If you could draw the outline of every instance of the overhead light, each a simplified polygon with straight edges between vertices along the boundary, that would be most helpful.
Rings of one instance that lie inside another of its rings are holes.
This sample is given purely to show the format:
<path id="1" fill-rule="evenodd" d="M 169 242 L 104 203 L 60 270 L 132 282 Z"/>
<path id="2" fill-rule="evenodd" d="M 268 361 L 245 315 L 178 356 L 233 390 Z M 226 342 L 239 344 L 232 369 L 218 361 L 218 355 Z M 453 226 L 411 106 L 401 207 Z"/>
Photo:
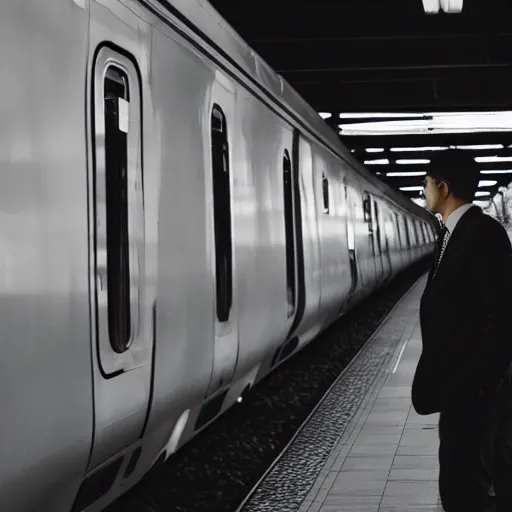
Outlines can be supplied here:
<path id="1" fill-rule="evenodd" d="M 339 116 L 340 119 L 355 119 L 378 118 L 421 118 L 426 114 L 420 113 L 413 114 L 403 113 L 340 113 Z"/>
<path id="2" fill-rule="evenodd" d="M 384 152 L 384 148 L 366 148 L 365 151 L 369 153 L 379 153 Z"/>
<path id="3" fill-rule="evenodd" d="M 430 117 L 424 116 L 415 119 L 401 120 L 362 120 L 352 123 L 339 125 L 341 135 L 358 135 L 411 134 L 462 133 L 501 132 L 510 132 L 512 121 L 512 111 L 500 111 L 492 113 L 466 113 L 434 114 Z"/>
<path id="4" fill-rule="evenodd" d="M 417 171 L 419 172 L 392 172 L 386 173 L 386 176 L 391 177 L 399 177 L 418 176 L 422 176 L 426 175 L 426 172 L 421 172 Z"/>
<path id="5" fill-rule="evenodd" d="M 491 192 L 487 191 L 478 191 L 475 193 L 475 197 L 479 197 L 492 195 L 491 194 Z"/>
<path id="6" fill-rule="evenodd" d="M 451 146 L 455 149 L 468 150 L 485 150 L 498 149 L 502 149 L 505 147 L 501 144 L 484 144 L 480 145 L 471 145 Z"/>
<path id="7" fill-rule="evenodd" d="M 456 14 L 462 12 L 463 8 L 463 0 L 440 0 L 440 3 L 439 1 L 441 7 L 445 13 Z"/>
<path id="8" fill-rule="evenodd" d="M 400 190 L 405 191 L 423 191 L 424 189 L 424 187 L 422 186 L 410 186 L 406 187 L 400 187 Z"/>
<path id="9" fill-rule="evenodd" d="M 424 11 L 428 14 L 436 14 L 439 12 L 440 8 L 440 1 L 438 0 L 422 0 L 423 4 Z"/>
<path id="10" fill-rule="evenodd" d="M 427 14 L 437 14 L 441 8 L 446 13 L 454 14 L 462 12 L 463 6 L 463 0 L 422 0 L 424 9 Z"/>
<path id="11" fill-rule="evenodd" d="M 324 119 L 324 120 L 329 118 L 333 116 L 332 115 L 331 113 L 324 112 L 320 112 L 319 114 L 322 119 Z"/>
<path id="12" fill-rule="evenodd" d="M 401 147 L 391 148 L 390 151 L 393 152 L 411 152 L 432 151 L 438 151 L 450 149 L 448 147 L 436 146 L 426 146 L 424 147 Z"/>
<path id="13" fill-rule="evenodd" d="M 386 127 L 370 128 L 366 127 L 360 128 L 349 128 L 343 126 L 338 133 L 343 136 L 355 136 L 378 135 L 403 135 L 420 134 L 425 135 L 448 134 L 471 134 L 496 133 L 508 133 L 511 131 L 510 127 L 485 127 L 469 128 L 465 127 L 441 128 L 415 127 L 395 127 L 391 129 Z"/>
<path id="14" fill-rule="evenodd" d="M 512 157 L 505 157 L 491 156 L 487 156 L 485 157 L 475 157 L 475 161 L 479 163 L 490 162 L 494 163 L 499 162 L 512 162 Z"/>
<path id="15" fill-rule="evenodd" d="M 512 169 L 508 169 L 510 170 L 481 170 L 480 173 L 483 174 L 512 174 Z"/>
<path id="16" fill-rule="evenodd" d="M 478 187 L 480 187 L 493 186 L 497 184 L 497 181 L 495 180 L 483 180 L 479 181 Z"/>
<path id="17" fill-rule="evenodd" d="M 396 160 L 396 163 L 400 165 L 406 165 L 425 164 L 429 164 L 431 160 L 427 159 L 398 159 L 400 160 Z"/>
<path id="18" fill-rule="evenodd" d="M 389 160 L 387 159 L 379 159 L 377 160 L 372 160 L 364 161 L 364 164 L 367 165 L 385 165 L 389 164 Z"/>

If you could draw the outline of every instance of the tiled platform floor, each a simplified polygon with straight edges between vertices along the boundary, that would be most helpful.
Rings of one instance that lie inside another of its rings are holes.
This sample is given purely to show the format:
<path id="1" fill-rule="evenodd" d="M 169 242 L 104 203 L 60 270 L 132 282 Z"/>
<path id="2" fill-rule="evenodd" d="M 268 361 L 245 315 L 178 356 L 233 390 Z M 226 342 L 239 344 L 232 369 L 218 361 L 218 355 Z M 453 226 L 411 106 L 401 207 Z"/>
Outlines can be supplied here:
<path id="1" fill-rule="evenodd" d="M 306 499 L 299 508 L 301 512 L 441 512 L 437 485 L 438 471 L 437 451 L 438 447 L 438 415 L 420 416 L 415 413 L 410 400 L 410 389 L 417 362 L 421 352 L 421 339 L 418 316 L 420 293 L 414 293 L 410 297 L 414 304 L 408 304 L 411 315 L 408 323 L 403 330 L 411 332 L 403 342 L 397 357 L 393 359 L 386 379 L 376 381 L 359 410 L 331 453 L 330 457 Z M 424 289 L 424 277 L 417 285 Z"/>

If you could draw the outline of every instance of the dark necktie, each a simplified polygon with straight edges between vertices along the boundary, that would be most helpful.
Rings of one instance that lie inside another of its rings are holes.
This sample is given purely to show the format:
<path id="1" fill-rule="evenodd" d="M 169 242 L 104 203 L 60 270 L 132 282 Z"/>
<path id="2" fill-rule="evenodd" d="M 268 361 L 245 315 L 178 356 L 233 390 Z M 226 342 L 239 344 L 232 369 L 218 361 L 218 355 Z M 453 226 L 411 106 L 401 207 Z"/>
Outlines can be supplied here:
<path id="1" fill-rule="evenodd" d="M 449 231 L 446 226 L 443 226 L 437 240 L 435 257 L 435 261 L 434 272 L 432 278 L 435 277 L 436 274 L 443 255 L 445 251 L 450 235 Z"/>

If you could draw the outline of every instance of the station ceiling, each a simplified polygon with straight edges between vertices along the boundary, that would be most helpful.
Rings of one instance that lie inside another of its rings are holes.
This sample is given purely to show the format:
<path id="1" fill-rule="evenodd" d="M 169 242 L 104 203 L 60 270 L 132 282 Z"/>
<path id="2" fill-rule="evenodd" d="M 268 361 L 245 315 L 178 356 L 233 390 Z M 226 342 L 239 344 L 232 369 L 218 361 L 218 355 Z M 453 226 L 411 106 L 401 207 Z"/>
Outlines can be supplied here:
<path id="1" fill-rule="evenodd" d="M 366 164 L 368 169 L 396 188 L 420 186 L 424 176 L 406 176 L 399 173 L 421 172 L 426 168 L 416 164 L 397 164 L 397 160 L 428 159 L 431 149 L 420 149 L 415 152 L 396 152 L 397 148 L 418 148 L 486 145 L 485 149 L 468 149 L 477 157 L 510 157 L 511 161 L 481 162 L 481 170 L 502 172 L 494 174 L 484 173 L 482 179 L 497 182 L 479 189 L 492 195 L 512 180 L 512 175 L 503 172 L 512 168 L 512 112 L 510 118 L 510 133 L 506 124 L 498 131 L 459 133 L 454 128 L 445 133 L 432 130 L 406 135 L 384 131 L 380 134 L 367 135 L 361 123 L 400 121 L 399 115 L 468 112 L 512 111 L 512 3 L 507 0 L 465 0 L 462 14 L 425 15 L 421 0 L 295 0 L 291 3 L 266 0 L 210 0 L 210 2 L 251 47 L 278 73 L 284 77 L 315 110 L 331 115 L 325 121 L 339 133 L 341 123 L 345 128 L 339 138 L 363 162 L 378 160 L 390 162 L 382 165 Z M 368 119 L 350 118 L 365 113 L 386 113 L 390 116 Z M 361 129 L 350 136 L 343 134 L 352 122 Z M 409 197 L 418 197 L 418 190 L 400 190 Z M 382 150 L 377 153 L 367 153 L 367 149 Z"/>

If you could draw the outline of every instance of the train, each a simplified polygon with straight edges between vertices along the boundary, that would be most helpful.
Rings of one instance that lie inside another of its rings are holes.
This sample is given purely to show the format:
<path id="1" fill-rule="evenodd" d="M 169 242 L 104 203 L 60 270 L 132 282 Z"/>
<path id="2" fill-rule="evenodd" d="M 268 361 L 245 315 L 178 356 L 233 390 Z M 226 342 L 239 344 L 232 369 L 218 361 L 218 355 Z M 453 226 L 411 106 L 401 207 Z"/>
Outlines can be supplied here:
<path id="1" fill-rule="evenodd" d="M 438 222 L 432 215 L 372 175 L 348 152 L 336 134 L 304 100 L 247 45 L 206 0 L 3 0 L 0 21 L 1 102 L 0 247 L 1 390 L 0 501 L 2 510 L 13 512 L 77 512 L 101 510 L 141 479 L 152 467 L 166 460 L 235 403 L 258 382 L 299 351 L 339 317 L 407 267 L 433 251 Z"/>

